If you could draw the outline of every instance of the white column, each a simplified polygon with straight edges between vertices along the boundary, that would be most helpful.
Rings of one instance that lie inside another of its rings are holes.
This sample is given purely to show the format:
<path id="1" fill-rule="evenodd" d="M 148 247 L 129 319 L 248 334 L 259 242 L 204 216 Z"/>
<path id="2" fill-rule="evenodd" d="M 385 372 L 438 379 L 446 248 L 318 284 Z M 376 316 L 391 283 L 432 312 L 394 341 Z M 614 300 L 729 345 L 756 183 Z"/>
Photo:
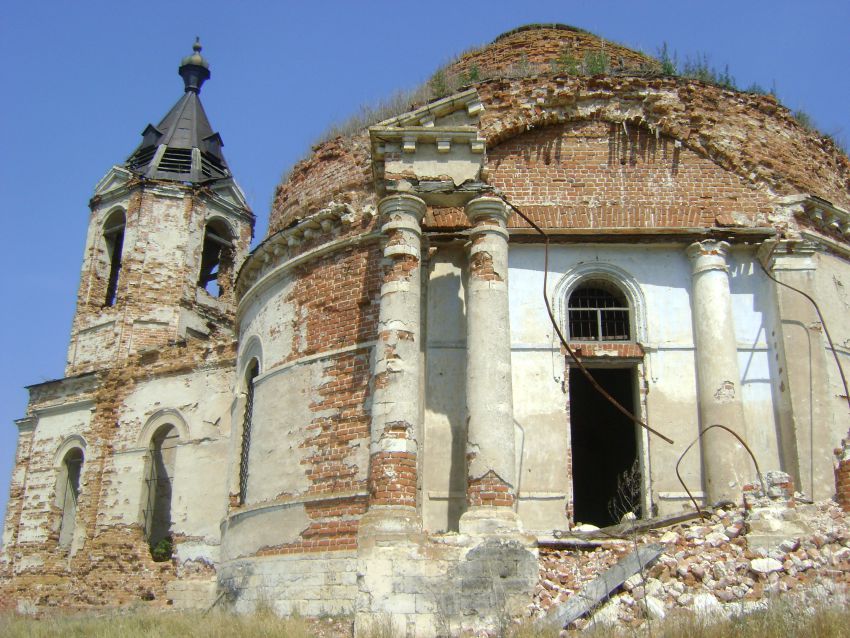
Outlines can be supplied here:
<path id="1" fill-rule="evenodd" d="M 394 195 L 382 199 L 378 205 L 385 241 L 377 340 L 374 363 L 369 486 L 370 490 L 369 512 L 361 523 L 361 528 L 373 526 L 383 529 L 409 530 L 418 527 L 417 502 L 417 458 L 421 427 L 420 365 L 421 249 L 421 221 L 427 206 L 420 198 L 409 195 Z"/>
<path id="2" fill-rule="evenodd" d="M 461 531 L 490 530 L 494 527 L 516 528 L 517 522 L 514 507 L 516 499 L 516 471 L 512 393 L 508 287 L 508 252 L 507 211 L 503 200 L 492 197 L 478 197 L 467 204 L 466 213 L 472 225 L 467 288 L 467 368 L 466 387 L 468 414 L 467 453 L 467 511 L 461 519 Z"/>
<path id="3" fill-rule="evenodd" d="M 698 389 L 699 414 L 701 431 L 714 424 L 725 425 L 747 440 L 741 394 L 741 385 L 737 354 L 737 341 L 734 328 L 726 257 L 729 246 L 726 242 L 708 240 L 689 245 L 687 253 L 692 263 L 692 279 L 693 283 L 692 304 Z M 752 463 L 742 446 L 733 436 L 719 428 L 714 428 L 703 437 L 701 445 L 706 494 L 710 505 L 722 500 L 741 501 L 743 486 L 753 478 L 755 473 Z"/>

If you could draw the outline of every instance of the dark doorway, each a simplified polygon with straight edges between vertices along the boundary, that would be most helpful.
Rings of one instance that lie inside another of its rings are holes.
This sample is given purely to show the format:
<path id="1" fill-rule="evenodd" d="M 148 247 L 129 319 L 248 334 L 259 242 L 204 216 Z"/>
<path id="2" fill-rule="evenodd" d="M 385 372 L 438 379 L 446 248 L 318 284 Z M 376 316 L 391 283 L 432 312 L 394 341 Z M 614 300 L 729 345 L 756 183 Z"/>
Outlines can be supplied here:
<path id="1" fill-rule="evenodd" d="M 602 526 L 618 523 L 622 515 L 631 510 L 640 518 L 641 483 L 635 425 L 594 388 L 578 368 L 570 368 L 569 387 L 574 521 Z M 629 411 L 634 412 L 634 368 L 597 368 L 589 370 L 598 383 Z"/>

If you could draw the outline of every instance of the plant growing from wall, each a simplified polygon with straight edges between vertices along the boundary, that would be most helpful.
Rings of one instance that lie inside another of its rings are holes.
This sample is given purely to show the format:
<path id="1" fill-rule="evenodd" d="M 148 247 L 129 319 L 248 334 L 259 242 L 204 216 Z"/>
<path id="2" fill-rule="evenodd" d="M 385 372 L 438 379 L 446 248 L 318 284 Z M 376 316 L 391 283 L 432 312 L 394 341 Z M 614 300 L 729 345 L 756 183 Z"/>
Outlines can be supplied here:
<path id="1" fill-rule="evenodd" d="M 591 51 L 585 54 L 583 64 L 585 74 L 592 76 L 608 73 L 610 69 L 610 57 L 603 51 Z"/>
<path id="2" fill-rule="evenodd" d="M 150 546 L 151 558 L 156 562 L 165 562 L 171 560 L 173 553 L 173 541 L 171 536 L 167 536 Z"/>
<path id="3" fill-rule="evenodd" d="M 572 54 L 569 48 L 565 46 L 561 48 L 559 55 L 556 59 L 552 61 L 551 65 L 553 73 L 558 73 L 570 75 L 578 75 L 580 71 L 580 64 L 578 59 L 574 56 Z"/>

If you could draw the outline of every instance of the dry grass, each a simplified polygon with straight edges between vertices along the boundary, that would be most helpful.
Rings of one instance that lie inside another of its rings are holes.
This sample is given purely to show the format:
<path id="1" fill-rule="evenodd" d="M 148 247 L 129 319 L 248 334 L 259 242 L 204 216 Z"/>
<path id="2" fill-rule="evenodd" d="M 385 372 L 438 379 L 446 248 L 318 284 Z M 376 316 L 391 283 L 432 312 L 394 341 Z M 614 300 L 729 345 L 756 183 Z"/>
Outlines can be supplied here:
<path id="1" fill-rule="evenodd" d="M 585 638 L 850 638 L 850 610 L 836 608 L 807 609 L 797 605 L 785 605 L 780 602 L 772 605 L 769 609 L 731 619 L 713 620 L 701 620 L 688 613 L 672 615 L 663 621 L 654 621 L 650 627 L 646 625 L 636 628 L 615 628 L 599 626 L 569 633 Z M 528 622 L 514 627 L 509 634 L 510 638 L 557 638 L 560 632 L 554 627 L 537 627 Z"/>
<path id="2" fill-rule="evenodd" d="M 163 638 L 175 636 L 191 638 L 222 638 L 236 636 L 243 638 L 306 638 L 311 637 L 346 638 L 350 637 L 350 622 L 343 621 L 332 624 L 297 617 L 279 618 L 269 611 L 247 616 L 239 616 L 222 613 L 201 614 L 164 611 L 123 612 L 122 613 L 74 615 L 53 615 L 37 619 L 9 614 L 0 617 L 0 636 L 7 638 L 74 638 Z M 768 610 L 733 619 L 708 622 L 699 620 L 689 614 L 681 614 L 652 623 L 651 634 L 647 625 L 633 629 L 617 629 L 599 627 L 569 634 L 592 638 L 850 638 L 850 610 L 835 608 L 810 609 L 777 603 Z M 510 628 L 508 638 L 558 638 L 560 632 L 555 627 L 540 628 L 529 621 Z M 377 622 L 367 633 L 367 638 L 393 638 L 390 622 Z"/>
<path id="3" fill-rule="evenodd" d="M 188 638 L 229 638 L 235 636 L 246 638 L 307 638 L 323 634 L 316 624 L 299 617 L 279 618 L 272 613 L 260 613 L 240 616 L 223 613 L 211 613 L 205 616 L 199 613 L 186 613 L 166 611 L 73 615 L 51 615 L 36 619 L 14 615 L 0 616 L 0 636 L 7 638 L 73 638 L 162 638 L 178 636 Z M 327 636 L 340 635 L 328 632 Z"/>

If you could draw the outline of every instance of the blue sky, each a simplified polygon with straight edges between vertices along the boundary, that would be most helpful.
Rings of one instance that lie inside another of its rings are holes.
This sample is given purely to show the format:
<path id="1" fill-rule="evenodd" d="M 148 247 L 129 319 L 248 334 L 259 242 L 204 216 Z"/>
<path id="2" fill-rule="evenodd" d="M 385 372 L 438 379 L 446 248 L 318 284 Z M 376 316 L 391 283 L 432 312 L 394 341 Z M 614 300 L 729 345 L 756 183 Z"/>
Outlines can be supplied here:
<path id="1" fill-rule="evenodd" d="M 201 96 L 210 119 L 225 141 L 224 153 L 258 218 L 257 236 L 264 237 L 273 190 L 284 170 L 303 155 L 330 124 L 397 90 L 413 88 L 454 55 L 520 25 L 535 22 L 559 22 L 579 26 L 603 37 L 654 54 L 664 42 L 682 58 L 705 53 L 718 69 L 727 65 L 740 86 L 774 86 L 782 102 L 792 109 L 804 109 L 822 130 L 850 144 L 850 4 L 846 0 L 701 2 L 598 1 L 477 2 L 267 2 L 251 1 L 41 2 L 6 2 L 0 20 L 0 203 L 6 248 L 0 253 L 5 297 L 0 323 L 0 506 L 5 507 L 16 438 L 14 419 L 24 416 L 27 396 L 22 386 L 62 376 L 81 263 L 89 200 L 99 179 L 134 149 L 146 124 L 157 122 L 183 93 L 177 67 L 199 34 L 213 73 Z"/>

